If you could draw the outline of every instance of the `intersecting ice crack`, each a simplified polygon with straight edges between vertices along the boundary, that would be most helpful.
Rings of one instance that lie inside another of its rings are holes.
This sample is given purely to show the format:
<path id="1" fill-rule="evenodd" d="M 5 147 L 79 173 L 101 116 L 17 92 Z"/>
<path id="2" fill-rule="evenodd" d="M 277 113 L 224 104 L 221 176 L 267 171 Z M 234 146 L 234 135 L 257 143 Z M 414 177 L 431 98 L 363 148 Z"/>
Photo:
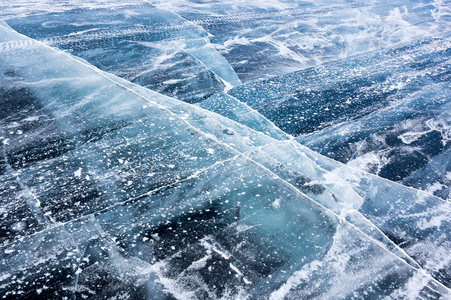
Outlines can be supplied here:
<path id="1" fill-rule="evenodd" d="M 4 245 L 5 265 L 1 292 L 11 296 L 17 293 L 33 293 L 34 284 L 50 282 L 52 291 L 45 291 L 38 286 L 36 293 L 68 293 L 72 298 L 91 295 L 137 297 L 133 290 L 144 298 L 163 298 L 167 295 L 182 298 L 286 297 L 290 298 L 363 296 L 422 297 L 434 298 L 449 294 L 447 273 L 450 263 L 446 256 L 448 251 L 449 203 L 419 191 L 399 185 L 330 160 L 302 146 L 260 114 L 257 108 L 242 102 L 233 88 L 229 94 L 216 94 L 195 106 L 166 97 L 92 66 L 89 59 L 75 57 L 44 44 L 95 41 L 104 37 L 116 38 L 127 35 L 152 33 L 152 27 L 132 27 L 123 31 L 81 32 L 73 36 L 40 38 L 41 42 L 31 40 L 4 27 L 0 28 L 5 33 L 0 40 L 0 64 L 8 70 L 4 75 L 13 86 L 26 87 L 53 116 L 56 128 L 73 139 L 72 144 L 64 154 L 31 165 L 10 164 L 6 155 L 15 148 L 3 148 L 4 164 L 9 175 L 18 174 L 22 189 L 26 190 L 34 173 L 45 172 L 47 187 L 37 191 L 36 197 L 46 197 L 52 190 L 48 183 L 56 179 L 55 185 L 64 184 L 64 176 L 74 177 L 74 193 L 90 193 L 90 181 L 96 184 L 91 199 L 102 199 L 102 203 L 56 216 L 57 220 Z M 271 13 L 259 12 L 193 20 L 191 25 L 206 26 L 212 22 L 271 19 Z M 306 13 L 310 9 L 279 11 L 273 15 L 283 18 Z M 192 28 L 184 23 L 173 27 L 157 26 L 155 31 L 164 32 Z M 170 174 L 171 178 L 152 181 L 157 172 Z M 68 172 L 51 175 L 52 168 L 66 168 Z M 62 274 L 39 278 L 51 269 Z M 27 253 L 26 243 L 34 244 L 34 252 Z M 314 286 L 324 286 L 324 291 L 313 291 Z M 70 195 L 55 194 L 72 202 Z M 21 268 L 30 268 L 30 274 L 22 274 Z M 200 59 L 203 70 L 211 68 Z M 43 257 L 43 251 L 53 254 L 47 259 Z M 221 116 L 201 108 L 208 108 L 225 116 Z M 108 107 L 105 115 L 98 109 Z M 112 71 L 121 66 L 112 64 Z M 26 198 L 31 205 L 34 198 Z"/>
<path id="2" fill-rule="evenodd" d="M 24 191 L 26 195 L 28 207 L 32 211 L 34 215 L 42 225 L 48 226 L 54 223 L 54 221 L 50 215 L 46 215 L 42 210 L 40 206 L 39 200 L 35 197 L 31 191 L 23 182 L 20 178 L 12 168 L 8 161 L 7 155 L 5 151 L 5 146 L 3 143 L 2 148 L 2 154 L 3 158 L 6 168 L 6 172 L 14 176 L 20 187 Z M 3 134 L 4 129 L 0 128 L 0 135 L 4 135 Z"/>

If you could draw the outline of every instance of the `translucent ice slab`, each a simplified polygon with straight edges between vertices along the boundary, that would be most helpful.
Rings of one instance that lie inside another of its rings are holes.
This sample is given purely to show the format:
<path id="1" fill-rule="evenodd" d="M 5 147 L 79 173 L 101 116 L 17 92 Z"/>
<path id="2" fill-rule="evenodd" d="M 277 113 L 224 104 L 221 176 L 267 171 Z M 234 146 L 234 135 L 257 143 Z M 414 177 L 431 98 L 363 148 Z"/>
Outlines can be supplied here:
<path id="1" fill-rule="evenodd" d="M 2 116 L 2 191 L 14 190 L 2 200 L 2 215 L 22 211 L 28 218 L 2 220 L 2 229 L 14 233 L 2 235 L 1 293 L 5 298 L 120 297 L 131 299 L 176 297 L 181 299 L 209 298 L 352 297 L 445 297 L 450 291 L 427 273 L 437 269 L 436 259 L 445 264 L 449 246 L 449 205 L 439 199 L 351 169 L 308 150 L 293 141 L 279 141 L 215 114 L 151 91 L 104 72 L 69 55 L 29 39 L 1 25 L 0 43 L 28 43 L 30 47 L 18 49 L 3 47 L 0 58 L 2 105 L 11 111 Z M 417 260 L 427 267 L 426 272 L 396 245 L 385 238 L 390 233 L 404 238 L 410 249 L 414 247 Z M 393 209 L 380 217 L 362 203 L 363 199 L 380 209 Z M 371 215 L 382 231 L 368 223 L 361 226 Z M 432 274 L 446 284 L 446 271 Z M 368 213 L 366 220 L 358 210 Z"/>

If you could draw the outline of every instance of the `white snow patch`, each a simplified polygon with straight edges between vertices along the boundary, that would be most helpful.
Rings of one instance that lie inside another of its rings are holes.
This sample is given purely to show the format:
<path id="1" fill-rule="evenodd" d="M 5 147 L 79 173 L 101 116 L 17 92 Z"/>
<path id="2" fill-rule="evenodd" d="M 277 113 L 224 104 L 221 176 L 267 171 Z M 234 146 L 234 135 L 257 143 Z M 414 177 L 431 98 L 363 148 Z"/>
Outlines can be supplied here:
<path id="1" fill-rule="evenodd" d="M 77 177 L 81 177 L 82 168 L 79 168 L 78 170 L 74 172 L 74 175 Z"/>
<path id="2" fill-rule="evenodd" d="M 273 202 L 271 203 L 273 204 L 271 204 L 273 208 L 277 209 L 280 208 L 280 200 L 282 199 L 278 198 Z"/>

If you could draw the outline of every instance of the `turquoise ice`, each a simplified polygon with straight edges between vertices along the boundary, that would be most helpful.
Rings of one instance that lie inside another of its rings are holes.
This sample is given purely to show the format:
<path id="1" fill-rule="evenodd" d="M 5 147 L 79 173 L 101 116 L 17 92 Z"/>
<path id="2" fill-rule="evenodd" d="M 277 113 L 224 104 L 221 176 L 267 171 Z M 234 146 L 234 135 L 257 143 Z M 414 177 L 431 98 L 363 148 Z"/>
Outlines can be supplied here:
<path id="1" fill-rule="evenodd" d="M 354 169 L 324 157 L 304 147 L 275 127 L 261 129 L 272 124 L 266 118 L 256 124 L 258 131 L 215 113 L 160 94 L 101 70 L 81 59 L 28 38 L 2 25 L 0 29 L 1 55 L 2 142 L 1 187 L 2 239 L 1 294 L 7 298 L 113 297 L 120 295 L 128 299 L 201 298 L 310 298 L 414 297 L 435 298 L 449 295 L 448 279 L 450 240 L 450 203 L 426 193 L 405 187 Z M 257 121 L 260 116 L 250 109 L 249 114 Z"/>

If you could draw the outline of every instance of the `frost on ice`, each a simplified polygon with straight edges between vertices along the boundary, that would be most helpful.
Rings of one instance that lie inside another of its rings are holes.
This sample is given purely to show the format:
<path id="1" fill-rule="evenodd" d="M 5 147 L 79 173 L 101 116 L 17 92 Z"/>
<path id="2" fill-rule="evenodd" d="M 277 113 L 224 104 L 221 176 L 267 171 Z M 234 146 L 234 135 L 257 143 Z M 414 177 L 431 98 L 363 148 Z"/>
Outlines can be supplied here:
<path id="1" fill-rule="evenodd" d="M 211 37 L 200 26 L 211 21 L 188 22 L 170 10 L 171 1 L 163 9 L 142 5 L 103 10 L 85 8 L 12 18 L 0 26 L 0 223 L 0 295 L 6 299 L 173 299 L 263 299 L 420 298 L 433 299 L 450 297 L 451 282 L 451 203 L 433 195 L 436 181 L 423 182 L 422 172 L 449 180 L 449 174 L 436 171 L 449 156 L 446 144 L 448 103 L 445 64 L 449 50 L 446 37 L 415 43 L 407 40 L 404 48 L 393 48 L 324 64 L 320 69 L 308 69 L 262 81 L 240 85 L 247 77 L 231 68 L 226 50 L 210 45 L 229 33 L 235 41 L 223 45 L 247 45 L 232 29 Z M 413 145 L 431 157 L 423 169 L 418 168 L 402 178 L 426 191 L 416 190 L 356 169 L 351 162 L 384 148 L 359 146 L 388 133 L 398 133 L 403 144 L 400 151 Z M 356 145 L 361 148 L 345 166 L 302 145 L 340 155 Z M 443 146 L 435 157 L 417 143 L 438 132 Z M 303 124 L 289 122 L 294 113 L 276 102 L 274 95 L 306 112 Z M 354 132 L 358 123 L 373 130 Z M 261 71 L 255 65 L 247 80 Z M 402 11 L 391 10 L 394 21 Z M 331 10 L 313 10 L 317 14 L 328 14 Z M 257 10 L 252 0 L 245 9 Z M 387 125 L 370 121 L 378 118 L 385 120 Z M 192 18 L 199 12 L 195 10 L 183 17 Z M 315 109 L 327 115 L 322 119 L 315 114 Z M 411 107 L 420 111 L 410 118 Z M 150 20 L 149 27 L 135 27 Z M 381 101 L 369 103 L 370 95 Z M 277 5 L 287 5 L 288 1 L 275 1 Z"/>

